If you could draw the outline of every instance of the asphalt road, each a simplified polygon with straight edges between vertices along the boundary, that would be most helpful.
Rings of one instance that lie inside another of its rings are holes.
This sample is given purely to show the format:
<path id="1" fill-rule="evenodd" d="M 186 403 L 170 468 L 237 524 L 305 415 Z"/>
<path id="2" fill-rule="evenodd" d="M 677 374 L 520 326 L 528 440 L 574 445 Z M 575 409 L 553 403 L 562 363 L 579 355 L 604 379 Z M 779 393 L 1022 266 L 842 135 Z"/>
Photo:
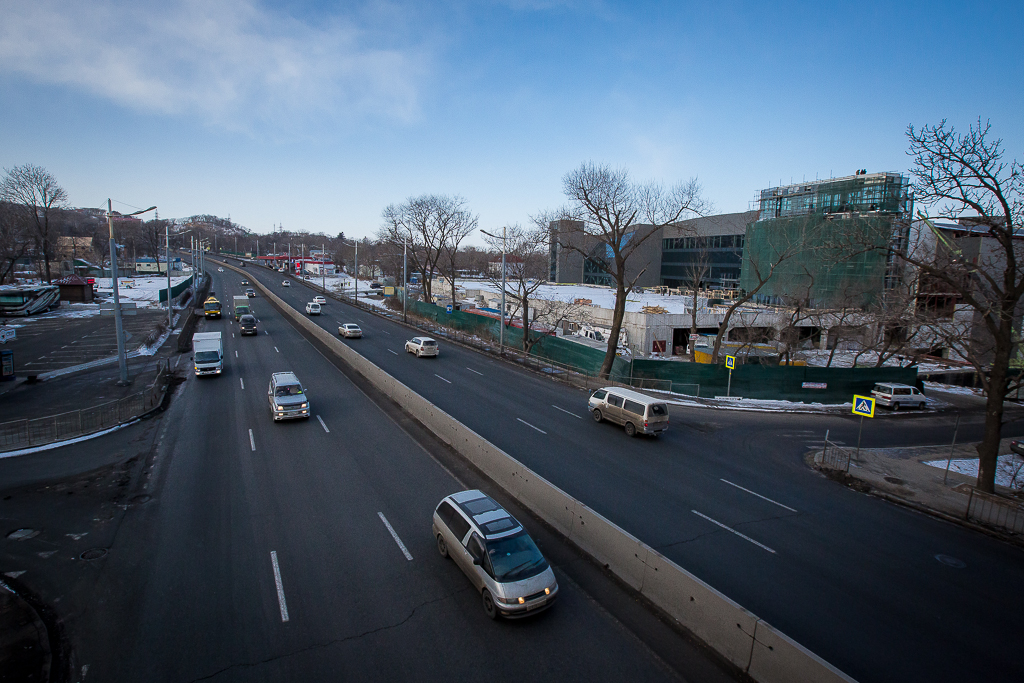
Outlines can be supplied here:
<path id="1" fill-rule="evenodd" d="M 456 566 L 438 555 L 430 529 L 431 512 L 444 495 L 465 488 L 460 476 L 438 462 L 268 305 L 255 301 L 260 335 L 241 338 L 232 317 L 203 322 L 199 330 L 224 332 L 227 370 L 220 378 L 189 379 L 180 387 L 154 438 L 153 456 L 143 464 L 144 494 L 132 498 L 88 587 L 89 601 L 78 598 L 74 627 L 76 676 L 98 681 L 465 680 L 679 680 L 678 674 L 552 561 L 560 584 L 559 604 L 535 618 L 518 622 L 492 622 L 485 617 L 478 596 Z M 294 370 L 307 387 L 314 417 L 308 421 L 272 422 L 265 392 L 272 371 Z M 239 292 L 238 277 L 215 278 L 214 288 L 224 300 Z M 725 680 L 725 675 L 704 663 L 696 680 Z M 565 553 L 542 532 L 538 543 L 553 556 Z"/>
<path id="2" fill-rule="evenodd" d="M 672 429 L 658 439 L 628 439 L 618 427 L 593 423 L 586 411 L 586 394 L 441 339 L 441 357 L 421 360 L 403 352 L 404 340 L 421 333 L 331 299 L 321 316 L 311 318 L 336 335 L 338 323 L 356 322 L 364 329 L 364 338 L 347 342 L 366 357 L 560 487 L 643 540 L 860 681 L 1021 681 L 1024 673 L 1019 647 L 1024 631 L 1024 558 L 1019 548 L 849 490 L 808 469 L 803 455 L 830 431 L 830 440 L 856 443 L 858 420 L 836 416 L 738 412 L 672 408 Z M 883 416 L 865 427 L 863 446 L 948 443 L 953 433 L 953 414 Z M 301 312 L 314 293 L 299 283 L 285 289 L 281 274 L 250 266 L 247 271 Z M 981 416 L 969 415 L 960 423 L 959 441 L 980 438 Z M 1024 433 L 1024 424 L 1010 425 L 1005 435 Z M 937 556 L 955 557 L 963 567 L 943 563 Z"/>

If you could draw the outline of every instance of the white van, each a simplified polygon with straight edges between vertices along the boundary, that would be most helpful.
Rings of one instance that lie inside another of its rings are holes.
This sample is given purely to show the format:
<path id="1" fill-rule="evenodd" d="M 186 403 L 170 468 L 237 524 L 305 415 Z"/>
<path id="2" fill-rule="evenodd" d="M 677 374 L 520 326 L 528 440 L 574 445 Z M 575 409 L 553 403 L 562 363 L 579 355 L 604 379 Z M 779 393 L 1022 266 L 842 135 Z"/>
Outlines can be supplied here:
<path id="1" fill-rule="evenodd" d="M 921 409 L 926 406 L 927 400 L 923 393 L 913 386 L 895 383 L 876 383 L 870 394 L 875 398 L 878 405 L 888 407 L 895 411 L 899 410 L 901 406 L 909 406 Z"/>
<path id="2" fill-rule="evenodd" d="M 606 387 L 597 390 L 589 397 L 588 408 L 596 422 L 609 421 L 623 426 L 627 435 L 632 437 L 638 434 L 658 435 L 668 428 L 669 420 L 668 404 L 662 400 L 650 397 L 631 390 L 617 387 Z"/>

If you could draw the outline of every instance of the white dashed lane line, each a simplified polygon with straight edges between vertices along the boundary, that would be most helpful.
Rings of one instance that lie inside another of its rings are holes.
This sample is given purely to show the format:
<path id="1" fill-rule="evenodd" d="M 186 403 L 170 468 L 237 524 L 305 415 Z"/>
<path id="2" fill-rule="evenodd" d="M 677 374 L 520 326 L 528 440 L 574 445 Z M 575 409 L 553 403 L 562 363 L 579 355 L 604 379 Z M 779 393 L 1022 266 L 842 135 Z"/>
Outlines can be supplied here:
<path id="1" fill-rule="evenodd" d="M 581 416 L 569 411 L 559 407 L 559 406 L 552 404 L 552 407 L 566 414 L 570 415 L 579 419 L 583 419 L 582 418 Z"/>
<path id="2" fill-rule="evenodd" d="M 244 389 L 245 387 L 244 384 L 244 378 L 239 377 L 240 381 L 241 389 L 245 390 Z"/>
<path id="3" fill-rule="evenodd" d="M 279 351 L 277 347 L 275 346 L 274 345 L 274 350 L 279 353 Z"/>
<path id="4" fill-rule="evenodd" d="M 388 349 L 388 351 L 395 355 L 399 355 L 394 350 Z"/>
<path id="5" fill-rule="evenodd" d="M 520 418 L 516 418 L 517 420 L 531 428 L 541 433 L 546 435 L 548 433 L 547 432 L 525 421 Z"/>
<path id="6" fill-rule="evenodd" d="M 235 353 L 236 358 L 238 358 L 238 354 L 237 350 L 233 353 Z"/>
<path id="7" fill-rule="evenodd" d="M 325 432 L 329 433 L 330 431 L 326 425 L 324 421 L 320 415 L 317 415 L 317 418 L 323 428 Z"/>
<path id="8" fill-rule="evenodd" d="M 721 477 L 721 481 L 734 487 L 785 509 L 794 512 L 798 512 L 797 510 L 773 500 L 725 479 Z"/>
<path id="9" fill-rule="evenodd" d="M 466 365 L 466 369 L 472 372 L 481 376 L 483 376 L 483 373 L 482 373 L 467 366 Z"/>
<path id="10" fill-rule="evenodd" d="M 252 451 L 256 451 L 255 446 L 253 431 L 252 429 L 248 429 L 249 433 L 251 448 Z"/>
<path id="11" fill-rule="evenodd" d="M 695 510 L 691 510 L 691 512 L 721 528 L 726 530 L 771 553 L 775 554 L 776 551 L 737 531 L 728 526 L 709 517 Z"/>
<path id="12" fill-rule="evenodd" d="M 435 373 L 435 377 L 437 377 L 443 381 L 444 381 L 447 383 L 452 384 L 452 382 L 441 376 Z"/>
<path id="13" fill-rule="evenodd" d="M 288 622 L 290 618 L 288 612 L 279 565 L 277 557 L 276 551 L 270 551 L 271 559 L 280 611 L 281 618 L 282 622 Z"/>
<path id="14" fill-rule="evenodd" d="M 408 561 L 412 561 L 413 558 L 400 538 L 382 512 L 378 512 L 378 515 Z"/>

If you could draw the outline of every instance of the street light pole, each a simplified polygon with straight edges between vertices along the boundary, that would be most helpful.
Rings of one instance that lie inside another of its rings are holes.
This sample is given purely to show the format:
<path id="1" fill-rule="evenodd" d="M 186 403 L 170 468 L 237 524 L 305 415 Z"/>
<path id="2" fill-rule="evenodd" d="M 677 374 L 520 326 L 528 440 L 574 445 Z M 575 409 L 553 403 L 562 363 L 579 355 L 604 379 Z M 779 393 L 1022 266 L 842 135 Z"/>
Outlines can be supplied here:
<path id="1" fill-rule="evenodd" d="M 111 256 L 111 266 L 112 286 L 114 302 L 115 330 L 117 341 L 119 372 L 119 378 L 118 385 L 123 386 L 129 384 L 122 317 L 119 296 L 117 261 L 117 250 L 113 227 L 112 201 L 108 197 L 108 217 L 109 244 Z M 138 211 L 127 215 L 134 216 L 156 209 L 155 206 L 148 209 Z"/>
<path id="2" fill-rule="evenodd" d="M 402 287 L 403 295 L 403 322 L 407 322 L 407 299 L 408 301 L 407 292 L 408 281 L 407 272 L 407 252 L 408 242 L 403 240 L 403 289 Z"/>
<path id="3" fill-rule="evenodd" d="M 169 222 L 165 226 L 165 236 L 167 276 L 167 295 L 168 317 L 168 331 L 173 330 L 173 316 L 171 290 L 171 277 L 170 258 L 169 235 Z"/>
<path id="4" fill-rule="evenodd" d="M 358 304 L 358 240 L 353 240 L 352 244 L 342 241 L 342 244 L 349 246 L 354 246 L 355 250 L 355 264 L 354 287 L 355 302 Z"/>
<path id="5" fill-rule="evenodd" d="M 325 244 L 322 243 L 321 263 L 322 285 L 322 289 L 325 295 L 326 294 L 325 281 Z"/>
<path id="6" fill-rule="evenodd" d="M 503 356 L 504 336 L 505 325 L 504 320 L 506 308 L 505 301 L 506 279 L 506 250 L 507 226 L 503 226 L 502 245 L 502 266 L 501 311 L 501 320 L 499 342 L 499 354 Z M 482 233 L 497 239 L 497 236 L 482 230 Z M 524 319 L 524 331 L 527 323 Z"/>

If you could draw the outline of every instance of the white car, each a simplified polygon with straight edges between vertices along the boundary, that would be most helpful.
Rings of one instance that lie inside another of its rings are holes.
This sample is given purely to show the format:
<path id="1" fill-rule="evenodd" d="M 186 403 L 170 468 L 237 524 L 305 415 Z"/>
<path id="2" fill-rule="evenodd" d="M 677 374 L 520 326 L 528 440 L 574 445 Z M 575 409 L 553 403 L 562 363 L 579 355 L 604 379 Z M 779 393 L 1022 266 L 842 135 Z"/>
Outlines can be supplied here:
<path id="1" fill-rule="evenodd" d="M 306 304 L 306 313 L 309 315 L 321 315 L 321 308 L 319 303 L 311 302 Z"/>
<path id="2" fill-rule="evenodd" d="M 428 356 L 438 356 L 439 350 L 436 340 L 428 337 L 414 337 L 406 342 L 405 346 L 405 350 L 410 353 L 414 353 L 417 357 Z"/>
<path id="3" fill-rule="evenodd" d="M 362 338 L 362 333 L 361 329 L 358 325 L 349 323 L 350 324 L 343 324 L 339 326 L 339 335 L 348 338 Z"/>
<path id="4" fill-rule="evenodd" d="M 224 272 L 224 268 L 222 267 L 218 267 L 218 272 Z"/>
<path id="5" fill-rule="evenodd" d="M 289 280 L 285 280 L 283 281 L 282 282 L 282 286 L 286 287 L 290 287 L 290 282 Z"/>
<path id="6" fill-rule="evenodd" d="M 326 304 L 327 302 L 326 298 L 323 296 L 318 296 L 320 295 L 313 297 L 313 302 L 322 305 Z"/>

